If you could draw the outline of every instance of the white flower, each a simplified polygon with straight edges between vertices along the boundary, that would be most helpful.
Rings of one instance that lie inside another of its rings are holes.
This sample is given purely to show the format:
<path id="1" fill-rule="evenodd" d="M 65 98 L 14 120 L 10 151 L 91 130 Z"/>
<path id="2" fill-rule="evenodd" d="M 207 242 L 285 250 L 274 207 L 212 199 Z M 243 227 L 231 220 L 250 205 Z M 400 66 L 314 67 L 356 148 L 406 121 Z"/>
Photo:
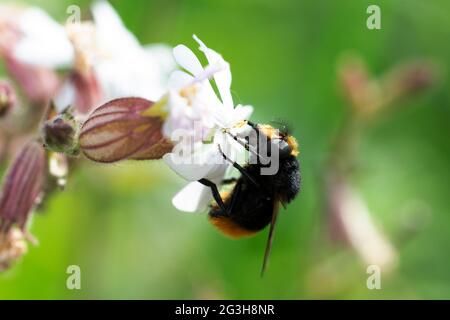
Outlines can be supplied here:
<path id="1" fill-rule="evenodd" d="M 13 48 L 13 55 L 21 62 L 37 66 L 51 68 L 67 66 L 73 61 L 74 55 L 74 51 L 70 42 L 67 36 L 65 28 L 50 17 L 46 12 L 39 8 L 35 7 L 31 7 L 24 10 L 19 16 L 17 23 L 18 28 L 20 31 L 20 39 Z"/>
<path id="2" fill-rule="evenodd" d="M 253 110 L 251 106 L 234 105 L 230 90 L 231 82 L 231 74 L 229 65 L 220 54 L 209 48 L 195 36 L 193 37 L 199 44 L 208 61 L 208 65 L 204 68 L 196 56 L 190 49 L 183 45 L 176 46 L 173 51 L 176 62 L 188 72 L 180 71 L 173 71 L 169 81 L 170 92 L 168 99 L 169 115 L 164 128 L 164 134 L 173 141 L 177 143 L 172 153 L 166 154 L 163 158 L 170 168 L 188 181 L 192 181 L 174 197 L 173 202 L 174 206 L 183 211 L 191 212 L 203 210 L 213 197 L 209 188 L 196 181 L 205 178 L 219 185 L 230 165 L 223 157 L 221 150 L 233 161 L 238 155 L 245 151 L 242 146 L 234 141 L 223 129 L 230 129 L 234 127 L 240 122 L 249 118 Z M 211 76 L 214 80 L 220 99 L 216 94 L 210 82 Z M 178 141 L 181 136 L 182 140 Z"/>
<path id="3" fill-rule="evenodd" d="M 15 49 L 15 56 L 22 61 L 33 65 L 57 68 L 66 68 L 78 74 L 92 91 L 99 91 L 101 98 L 91 108 L 113 99 L 123 97 L 134 96 L 154 100 L 159 99 L 167 90 L 167 80 L 169 74 L 175 67 L 169 47 L 162 45 L 141 46 L 139 42 L 133 34 L 127 30 L 117 13 L 107 1 L 97 1 L 91 7 L 94 22 L 69 23 L 65 26 L 59 25 L 38 8 L 38 13 L 28 14 L 34 21 L 40 20 L 40 28 L 35 28 L 36 32 L 32 32 L 33 26 L 28 26 L 26 36 L 19 41 Z M 74 82 L 70 76 L 55 98 L 55 104 L 59 110 L 70 104 L 74 104 L 82 93 L 78 92 L 84 86 Z"/>
<path id="4" fill-rule="evenodd" d="M 167 90 L 167 78 L 169 74 L 175 67 L 169 47 L 161 44 L 142 47 L 134 35 L 126 29 L 120 18 L 109 3 L 104 1 L 94 3 L 92 10 L 95 23 L 96 38 L 99 51 L 93 62 L 93 68 L 104 93 L 106 100 L 127 96 L 135 96 L 155 101 L 159 99 Z"/>
<path id="5" fill-rule="evenodd" d="M 33 103 L 44 103 L 53 97 L 59 86 L 59 79 L 56 73 L 52 70 L 46 68 L 46 65 L 36 66 L 30 65 L 25 62 L 19 60 L 16 56 L 16 50 L 19 44 L 23 43 L 24 50 L 28 50 L 32 43 L 35 44 L 40 43 L 34 55 L 39 60 L 42 56 L 42 48 L 51 46 L 49 39 L 60 39 L 64 31 L 55 27 L 56 23 L 43 11 L 34 7 L 28 8 L 12 5 L 0 5 L 0 56 L 3 60 L 5 69 L 8 73 L 21 88 L 25 96 Z M 50 48 L 48 54 L 51 58 L 59 54 L 61 50 L 70 56 L 71 52 L 70 42 L 69 49 L 65 46 L 54 48 Z M 47 33 L 48 37 L 41 35 Z"/>

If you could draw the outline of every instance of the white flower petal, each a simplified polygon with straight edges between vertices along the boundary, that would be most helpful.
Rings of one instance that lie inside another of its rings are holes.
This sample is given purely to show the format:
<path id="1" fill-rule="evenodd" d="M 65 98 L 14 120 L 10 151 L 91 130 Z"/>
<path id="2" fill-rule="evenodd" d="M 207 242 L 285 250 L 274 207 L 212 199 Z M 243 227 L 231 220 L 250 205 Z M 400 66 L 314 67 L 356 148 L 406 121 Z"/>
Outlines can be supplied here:
<path id="1" fill-rule="evenodd" d="M 197 181 L 203 178 L 218 184 L 223 180 L 226 172 L 231 165 L 228 161 L 224 160 L 218 146 L 231 159 L 243 164 L 247 163 L 249 155 L 245 148 L 220 129 L 225 128 L 233 128 L 238 122 L 249 118 L 253 110 L 252 106 L 240 106 L 234 107 L 230 90 L 231 80 L 231 74 L 228 63 L 216 52 L 206 47 L 198 38 L 194 36 L 208 60 L 209 64 L 205 69 L 191 50 L 181 44 L 174 49 L 174 58 L 189 74 L 183 71 L 176 71 L 172 73 L 170 80 L 170 98 L 167 105 L 171 113 L 164 126 L 164 134 L 177 143 L 171 153 L 165 155 L 163 159 L 168 166 L 183 178 L 189 181 Z M 201 184 L 195 183 L 187 186 L 174 197 L 173 202 L 174 206 L 183 211 L 192 212 L 204 207 L 212 198 L 211 192 Z M 218 97 L 213 89 L 209 80 L 213 76 L 222 99 Z M 183 131 L 181 143 L 176 137 Z M 200 140 L 195 137 L 202 137 L 207 140 Z M 182 87 L 190 90 L 181 91 Z"/>
<path id="2" fill-rule="evenodd" d="M 117 57 L 110 59 L 99 60 L 93 67 L 96 76 L 99 81 L 105 100 L 111 100 L 117 98 L 129 96 L 135 96 L 151 100 L 158 100 L 167 90 L 167 80 L 164 81 L 159 73 L 155 62 L 147 60 L 141 55 L 132 60 L 126 58 Z"/>
<path id="3" fill-rule="evenodd" d="M 218 145 L 214 143 L 203 143 L 202 141 L 198 141 L 192 144 L 190 139 L 183 140 L 174 147 L 173 152 L 169 154 L 172 167 L 176 172 L 188 180 L 194 181 L 206 177 L 209 179 L 216 179 L 223 175 L 228 164 L 219 152 Z"/>
<path id="4" fill-rule="evenodd" d="M 73 48 L 68 38 L 64 27 L 56 22 L 45 12 L 38 8 L 31 8 L 24 11 L 20 16 L 18 23 L 22 34 L 22 38 L 16 45 L 14 49 L 14 54 L 17 59 L 22 62 L 33 65 L 51 68 L 64 67 L 71 65 L 74 58 Z"/>
<path id="5" fill-rule="evenodd" d="M 73 84 L 70 80 L 66 80 L 58 91 L 53 101 L 54 104 L 56 108 L 56 111 L 61 112 L 69 106 L 73 105 L 75 101 L 76 97 L 76 90 Z"/>
<path id="6" fill-rule="evenodd" d="M 190 183 L 186 186 L 173 197 L 172 203 L 178 210 L 186 212 L 195 212 L 204 211 L 211 200 L 212 196 L 211 189 L 196 181 Z"/>
<path id="7" fill-rule="evenodd" d="M 190 155 L 188 155 L 181 157 L 177 154 L 173 152 L 165 155 L 163 157 L 164 162 L 175 172 L 186 180 L 191 181 L 196 181 L 203 178 L 216 179 L 224 173 L 228 164 L 224 162 L 219 153 L 216 151 L 216 147 L 214 145 L 214 150 L 211 148 L 202 152 L 197 150 Z"/>
<path id="8" fill-rule="evenodd" d="M 200 46 L 200 50 L 203 51 L 210 65 L 221 69 L 221 71 L 214 73 L 214 79 L 220 94 L 223 105 L 227 108 L 233 108 L 233 101 L 232 96 L 230 90 L 232 79 L 230 68 L 228 62 L 225 61 L 220 54 L 213 50 L 209 48 L 194 34 L 194 39 L 198 42 Z"/>
<path id="9" fill-rule="evenodd" d="M 94 17 L 96 37 L 95 60 L 93 64 L 94 71 L 99 81 L 105 100 L 109 100 L 120 97 L 129 96 L 135 96 L 153 100 L 157 100 L 168 91 L 168 82 L 169 74 L 176 66 L 169 47 L 161 44 L 142 47 L 136 37 L 128 31 L 113 7 L 106 1 L 96 1 L 92 7 L 92 12 Z"/>
<path id="10" fill-rule="evenodd" d="M 221 150 L 227 157 L 229 159 L 234 162 L 235 160 L 239 163 L 245 163 L 247 158 L 248 158 L 248 154 L 244 146 L 234 140 L 234 138 L 229 135 L 224 133 L 221 131 L 216 131 L 213 141 L 214 141 L 214 144 L 220 145 Z M 218 152 L 221 157 L 222 155 Z"/>
<path id="11" fill-rule="evenodd" d="M 173 55 L 176 61 L 180 66 L 188 71 L 195 76 L 203 72 L 203 68 L 200 62 L 194 53 L 189 48 L 184 45 L 177 45 L 173 50 Z"/>
<path id="12" fill-rule="evenodd" d="M 120 17 L 112 6 L 106 1 L 96 1 L 91 8 L 92 14 L 94 18 L 96 31 L 98 42 L 98 46 L 104 51 L 108 53 L 112 53 L 115 55 L 123 55 L 127 56 L 130 51 L 131 52 L 142 49 L 136 37 L 132 33 L 127 30 Z"/>
<path id="13" fill-rule="evenodd" d="M 187 73 L 183 71 L 179 70 L 174 70 L 176 71 L 172 72 L 170 76 L 168 81 L 168 85 L 169 89 L 174 90 L 178 90 L 183 88 L 193 83 L 194 77 Z"/>
<path id="14" fill-rule="evenodd" d="M 173 56 L 171 47 L 167 45 L 163 44 L 151 44 L 153 45 L 148 45 L 144 47 L 144 49 L 150 60 L 158 62 L 158 66 L 162 75 L 167 78 L 170 73 L 171 72 L 176 69 L 176 63 Z"/>
<path id="15" fill-rule="evenodd" d="M 233 120 L 236 122 L 244 120 L 248 120 L 253 112 L 253 107 L 248 105 L 244 106 L 243 105 L 239 105 L 235 107 L 233 115 Z"/>
<path id="16" fill-rule="evenodd" d="M 195 181 L 199 180 L 205 176 L 209 172 L 210 168 L 206 166 L 198 164 L 185 164 L 181 163 L 175 154 L 170 153 L 163 156 L 163 161 L 174 171 L 179 175 L 186 180 L 191 181 Z"/>

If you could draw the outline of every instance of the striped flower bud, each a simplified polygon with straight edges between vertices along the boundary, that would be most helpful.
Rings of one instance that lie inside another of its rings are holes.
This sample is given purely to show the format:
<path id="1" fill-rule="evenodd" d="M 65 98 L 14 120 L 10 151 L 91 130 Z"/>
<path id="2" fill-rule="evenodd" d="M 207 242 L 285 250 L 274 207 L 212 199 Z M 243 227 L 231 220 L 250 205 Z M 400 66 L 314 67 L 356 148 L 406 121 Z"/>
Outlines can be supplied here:
<path id="1" fill-rule="evenodd" d="M 38 202 L 42 192 L 46 164 L 45 151 L 39 143 L 35 142 L 28 142 L 14 160 L 7 174 L 4 178 L 0 200 L 0 269 L 7 268 L 14 261 L 26 252 L 26 242 L 27 236 L 26 225 L 30 215 L 34 207 Z"/>
<path id="2" fill-rule="evenodd" d="M 55 116 L 44 123 L 42 131 L 42 137 L 46 148 L 52 151 L 63 153 L 70 156 L 76 156 L 79 152 L 77 137 L 78 124 L 73 116 L 68 110 Z"/>
<path id="3" fill-rule="evenodd" d="M 168 152 L 172 149 L 172 144 L 165 139 L 162 133 L 162 127 L 164 119 L 164 112 L 160 110 L 160 106 L 156 103 L 140 98 L 124 98 L 113 100 L 98 108 L 91 114 L 82 126 L 79 137 L 79 142 L 80 148 L 87 158 L 98 162 L 109 163 L 129 159 L 141 160 L 152 159 L 158 159 Z"/>

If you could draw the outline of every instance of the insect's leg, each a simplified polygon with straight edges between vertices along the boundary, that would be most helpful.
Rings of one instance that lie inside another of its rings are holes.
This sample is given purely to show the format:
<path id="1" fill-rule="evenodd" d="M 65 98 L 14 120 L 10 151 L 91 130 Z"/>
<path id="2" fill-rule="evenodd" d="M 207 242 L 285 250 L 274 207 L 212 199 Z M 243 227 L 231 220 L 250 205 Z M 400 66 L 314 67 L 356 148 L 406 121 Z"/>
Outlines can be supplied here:
<path id="1" fill-rule="evenodd" d="M 244 142 L 244 139 L 237 136 L 228 131 L 226 131 L 227 134 L 237 142 L 241 145 L 248 151 L 253 151 L 251 150 L 250 149 L 250 145 L 247 137 Z"/>
<path id="2" fill-rule="evenodd" d="M 234 135 L 228 131 L 226 133 L 237 142 L 242 146 L 248 151 L 250 151 L 250 146 L 248 142 L 249 141 L 242 141 L 242 139 L 241 139 L 236 135 Z"/>
<path id="3" fill-rule="evenodd" d="M 258 125 L 250 121 L 247 121 L 247 124 L 252 127 L 252 128 L 258 132 L 259 132 L 259 130 L 257 126 Z"/>
<path id="4" fill-rule="evenodd" d="M 227 131 L 225 132 L 249 152 L 255 155 L 259 161 L 262 159 L 266 161 L 267 161 L 271 160 L 269 159 L 265 156 L 259 153 L 259 131 L 255 131 L 257 132 L 258 141 L 256 147 L 251 145 L 250 146 L 249 137 L 245 137 L 245 141 L 241 138 L 236 135 L 233 135 L 231 132 Z M 252 128 L 256 130 L 258 130 L 256 124 L 251 123 Z"/>
<path id="5" fill-rule="evenodd" d="M 219 207 L 224 213 L 228 215 L 229 212 L 226 207 L 223 201 L 216 185 L 216 184 L 209 180 L 204 178 L 197 181 L 200 182 L 200 183 L 211 188 L 212 194 L 214 199 Z"/>
<path id="6" fill-rule="evenodd" d="M 230 199 L 229 212 L 233 212 L 241 191 L 242 184 L 238 183 L 233 191 L 231 201 Z"/>
<path id="7" fill-rule="evenodd" d="M 222 180 L 221 184 L 222 183 L 224 185 L 233 183 L 237 181 L 237 178 L 233 177 L 234 178 L 230 178 Z"/>
<path id="8" fill-rule="evenodd" d="M 220 146 L 221 145 L 218 145 L 219 151 L 225 160 L 229 161 L 242 175 L 243 177 L 249 181 L 254 185 L 259 188 L 260 187 L 258 183 L 251 177 L 245 169 L 236 162 L 228 158 L 222 150 Z"/>

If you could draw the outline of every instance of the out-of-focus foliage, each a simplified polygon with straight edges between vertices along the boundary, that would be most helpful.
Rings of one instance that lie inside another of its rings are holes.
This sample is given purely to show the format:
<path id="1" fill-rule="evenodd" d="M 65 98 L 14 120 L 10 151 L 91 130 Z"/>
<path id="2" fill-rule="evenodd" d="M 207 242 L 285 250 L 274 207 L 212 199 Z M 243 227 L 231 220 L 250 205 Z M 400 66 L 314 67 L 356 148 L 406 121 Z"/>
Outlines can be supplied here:
<path id="1" fill-rule="evenodd" d="M 0 299 L 25 298 L 270 298 L 274 299 L 323 298 L 450 298 L 450 212 L 448 198 L 450 191 L 450 96 L 448 72 L 450 63 L 450 3 L 446 0 L 427 1 L 413 0 L 383 1 L 257 1 L 253 0 L 185 1 L 134 1 L 111 1 L 127 25 L 143 43 L 164 42 L 174 45 L 181 43 L 197 47 L 191 37 L 194 32 L 230 62 L 233 74 L 233 90 L 236 101 L 255 106 L 254 120 L 260 122 L 281 118 L 289 121 L 300 144 L 303 185 L 300 196 L 281 214 L 269 267 L 264 279 L 258 277 L 267 232 L 253 238 L 236 241 L 225 238 L 208 225 L 205 214 L 191 215 L 178 212 L 171 205 L 171 196 L 185 183 L 160 162 L 135 162 L 104 166 L 96 164 L 81 167 L 69 180 L 66 191 L 53 195 L 40 214 L 35 215 L 31 230 L 40 242 L 11 270 L 0 275 Z M 382 276 L 382 290 L 368 290 L 366 269 L 354 252 L 331 242 L 324 215 L 324 192 L 321 177 L 332 139 L 343 117 L 347 103 L 338 90 L 337 64 L 347 51 L 357 52 L 374 74 L 380 74 L 400 62 L 419 57 L 433 59 L 439 66 L 442 81 L 426 93 L 398 103 L 394 112 L 381 118 L 365 132 L 360 149 L 360 162 L 354 183 L 365 198 L 376 222 L 381 226 L 399 252 L 399 266 L 392 274 Z M 41 6 L 61 21 L 65 20 L 67 5 L 78 4 L 87 12 L 89 1 L 42 1 L 28 1 Z M 81 267 L 82 290 L 66 290 L 66 268 L 73 263 Z M 366 29 L 367 6 L 374 3 L 381 5 L 382 30 Z"/>

